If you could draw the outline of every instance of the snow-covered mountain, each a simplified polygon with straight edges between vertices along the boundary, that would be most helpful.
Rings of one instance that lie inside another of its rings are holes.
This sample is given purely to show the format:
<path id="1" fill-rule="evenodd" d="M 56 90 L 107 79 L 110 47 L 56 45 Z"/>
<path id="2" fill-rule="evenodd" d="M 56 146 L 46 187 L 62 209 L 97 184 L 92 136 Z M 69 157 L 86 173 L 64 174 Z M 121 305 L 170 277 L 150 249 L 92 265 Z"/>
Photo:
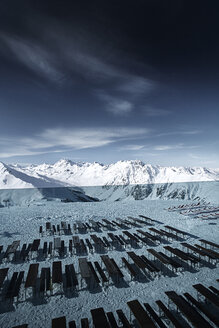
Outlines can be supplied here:
<path id="1" fill-rule="evenodd" d="M 96 199 L 103 200 L 110 200 L 114 201 L 128 199 L 158 199 L 156 198 L 167 199 L 173 198 L 182 199 L 207 199 L 212 198 L 217 199 L 218 196 L 215 190 L 219 189 L 219 169 L 211 169 L 199 167 L 194 168 L 184 167 L 168 167 L 154 166 L 138 161 L 120 161 L 114 164 L 106 165 L 95 163 L 76 163 L 69 160 L 61 160 L 53 164 L 31 165 L 25 166 L 0 163 L 0 203 L 8 199 L 14 204 L 18 204 L 21 198 L 22 203 L 32 202 L 37 199 L 52 199 L 56 198 L 67 201 L 92 201 Z M 27 192 L 28 188 L 33 190 Z M 23 190 L 18 192 L 19 189 Z"/>
<path id="2" fill-rule="evenodd" d="M 106 165 L 100 164 L 96 162 L 92 163 L 76 163 L 69 160 L 61 160 L 52 165 L 48 164 L 23 166 L 15 165 L 10 165 L 1 164 L 2 167 L 6 167 L 11 173 L 10 175 L 0 173 L 0 189 L 17 188 L 25 188 L 24 183 L 26 183 L 26 188 L 29 188 L 31 183 L 35 187 L 40 187 L 75 186 L 95 186 L 118 185 L 153 184 L 158 183 L 191 182 L 198 181 L 212 181 L 219 180 L 219 169 L 210 169 L 199 167 L 194 168 L 186 167 L 169 167 L 153 166 L 149 164 L 145 164 L 140 161 L 120 161 L 114 164 Z M 21 187 L 17 181 L 12 180 L 11 175 L 16 177 L 20 179 Z"/>

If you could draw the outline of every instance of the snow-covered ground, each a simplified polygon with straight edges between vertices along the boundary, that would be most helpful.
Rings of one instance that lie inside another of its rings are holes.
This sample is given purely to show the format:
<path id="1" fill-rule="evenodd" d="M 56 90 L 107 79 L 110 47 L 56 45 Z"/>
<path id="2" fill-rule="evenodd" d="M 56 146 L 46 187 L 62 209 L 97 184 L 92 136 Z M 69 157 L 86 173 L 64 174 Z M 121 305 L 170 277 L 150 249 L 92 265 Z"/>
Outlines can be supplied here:
<path id="1" fill-rule="evenodd" d="M 71 297 L 66 297 L 64 294 L 49 296 L 42 301 L 38 298 L 28 298 L 24 301 L 24 288 L 21 289 L 21 301 L 9 308 L 4 302 L 0 304 L 0 328 L 7 328 L 27 322 L 29 328 L 50 327 L 52 318 L 65 315 L 68 321 L 75 319 L 79 327 L 81 318 L 88 317 L 91 324 L 90 310 L 97 307 L 104 307 L 105 311 L 116 311 L 120 307 L 129 318 L 129 312 L 126 302 L 133 299 L 137 299 L 141 302 L 148 302 L 153 308 L 157 309 L 155 302 L 158 298 L 167 304 L 167 299 L 163 291 L 174 290 L 178 293 L 189 292 L 196 297 L 196 293 L 191 286 L 196 283 L 202 283 L 206 286 L 212 285 L 218 288 L 216 280 L 219 276 L 219 267 L 208 267 L 206 263 L 194 272 L 186 269 L 174 275 L 162 272 L 161 276 L 153 279 L 147 278 L 141 281 L 130 281 L 130 277 L 126 269 L 122 269 L 125 283 L 116 286 L 112 284 L 110 286 L 90 291 L 84 288 Z M 195 219 L 177 212 L 169 212 L 165 209 L 171 206 L 178 206 L 186 201 L 167 200 L 142 200 L 136 201 L 128 200 L 114 202 L 64 203 L 54 201 L 36 204 L 31 206 L 18 206 L 0 208 L 0 233 L 1 243 L 5 248 L 15 240 L 21 240 L 21 244 L 30 242 L 39 237 L 39 226 L 43 225 L 45 229 L 45 222 L 49 221 L 53 224 L 59 224 L 62 220 L 72 224 L 76 219 L 86 223 L 91 218 L 98 221 L 104 218 L 112 220 L 118 217 L 123 218 L 130 216 L 137 217 L 142 214 L 158 221 L 154 226 L 161 229 L 165 223 L 188 232 L 190 235 L 186 237 L 186 242 L 193 244 L 201 237 L 214 242 L 219 241 L 218 220 L 207 220 Z M 25 270 L 25 278 L 30 263 L 36 263 L 36 259 L 23 263 L 2 263 L 0 267 L 9 267 L 9 279 L 13 272 Z M 114 258 L 121 267 L 121 256 L 127 257 L 126 251 L 113 251 L 108 252 L 109 256 Z M 65 264 L 73 263 L 78 270 L 78 256 L 66 257 L 62 260 L 63 271 Z M 41 267 L 52 267 L 52 262 L 59 257 L 39 262 Z M 144 246 L 134 251 L 138 254 L 149 256 L 146 250 L 150 246 Z M 88 259 L 93 262 L 97 260 L 100 264 L 100 254 L 88 254 Z M 53 236 L 43 236 L 41 240 L 41 248 L 44 241 L 53 241 Z M 163 250 L 164 242 L 155 247 L 156 250 Z M 171 246 L 180 247 L 180 242 L 174 241 Z M 67 242 L 71 237 L 62 235 L 62 239 Z M 90 234 L 82 234 L 80 238 L 88 238 Z M 107 231 L 97 235 L 107 235 Z M 136 228 L 128 230 L 132 232 Z"/>

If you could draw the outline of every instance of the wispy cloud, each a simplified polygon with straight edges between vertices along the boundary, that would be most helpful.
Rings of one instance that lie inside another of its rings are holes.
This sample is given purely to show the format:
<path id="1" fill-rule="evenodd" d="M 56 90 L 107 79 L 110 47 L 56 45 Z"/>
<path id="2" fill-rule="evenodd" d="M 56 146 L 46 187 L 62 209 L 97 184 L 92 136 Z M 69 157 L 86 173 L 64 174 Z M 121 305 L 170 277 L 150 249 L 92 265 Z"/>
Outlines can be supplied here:
<path id="1" fill-rule="evenodd" d="M 84 40 L 77 36 L 66 36 L 61 30 L 57 29 L 55 34 L 48 25 L 44 32 L 48 41 L 47 43 L 41 40 L 31 40 L 15 36 L 0 34 L 0 38 L 10 50 L 14 57 L 34 74 L 39 77 L 45 79 L 58 85 L 68 82 L 77 83 L 79 76 L 88 81 L 91 88 L 96 97 L 100 99 L 105 110 L 114 114 L 124 115 L 131 112 L 135 108 L 136 102 L 141 97 L 143 97 L 149 93 L 156 87 L 156 83 L 146 76 L 142 76 L 132 73 L 127 69 L 116 63 L 116 58 L 110 60 L 101 53 L 101 45 L 92 45 L 87 46 Z"/>
<path id="2" fill-rule="evenodd" d="M 150 107 L 144 107 L 142 111 L 144 114 L 150 117 L 157 117 L 164 116 L 172 114 L 172 111 L 158 108 Z"/>
<path id="3" fill-rule="evenodd" d="M 202 130 L 195 129 L 193 130 L 181 130 L 179 127 L 179 130 L 166 132 L 160 133 L 153 135 L 156 137 L 161 137 L 175 135 L 194 135 L 201 134 L 202 132 Z"/>
<path id="4" fill-rule="evenodd" d="M 107 111 L 114 114 L 115 115 L 124 115 L 130 113 L 133 109 L 133 104 L 129 101 L 108 95 L 108 94 L 102 92 L 100 93 L 99 94 L 99 98 L 105 102 L 104 107 Z"/>
<path id="5" fill-rule="evenodd" d="M 1 38 L 4 42 L 7 45 L 18 60 L 29 69 L 33 71 L 40 76 L 45 78 L 53 82 L 60 82 L 64 76 L 62 72 L 56 68 L 55 59 L 44 49 L 38 45 L 32 43 L 32 42 L 25 40 L 4 35 L 1 35 Z"/>
<path id="6" fill-rule="evenodd" d="M 197 145 L 186 145 L 182 143 L 177 143 L 179 144 L 172 144 L 162 145 L 158 145 L 154 146 L 154 150 L 159 151 L 173 150 L 182 149 L 190 149 L 199 148 L 199 146 Z"/>
<path id="7" fill-rule="evenodd" d="M 5 158 L 15 156 L 22 156 L 38 154 L 61 152 L 72 150 L 77 150 L 101 147 L 120 141 L 130 140 L 147 135 L 149 130 L 145 129 L 131 128 L 127 129 L 127 128 L 120 127 L 118 128 L 106 128 L 96 129 L 92 128 L 82 129 L 77 128 L 67 129 L 61 128 L 47 129 L 36 135 L 30 138 L 8 138 L 1 141 L 1 148 L 0 157 Z"/>
<path id="8" fill-rule="evenodd" d="M 123 146 L 118 148 L 118 151 L 135 151 L 142 150 L 144 147 L 144 145 L 130 144 L 126 145 Z"/>

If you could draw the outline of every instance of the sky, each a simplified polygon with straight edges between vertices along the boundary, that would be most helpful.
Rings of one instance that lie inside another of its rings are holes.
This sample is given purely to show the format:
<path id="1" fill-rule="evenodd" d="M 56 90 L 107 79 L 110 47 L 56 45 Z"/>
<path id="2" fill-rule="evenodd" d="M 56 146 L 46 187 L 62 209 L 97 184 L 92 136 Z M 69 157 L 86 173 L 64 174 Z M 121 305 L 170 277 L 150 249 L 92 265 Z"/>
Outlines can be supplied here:
<path id="1" fill-rule="evenodd" d="M 122 160 L 133 160 L 138 159 L 146 163 L 170 166 L 196 166 L 219 167 L 219 22 L 218 17 L 219 5 L 218 1 L 148 0 L 109 0 L 52 1 L 9 0 L 0 2 L 0 160 L 6 163 L 54 163 L 62 157 L 81 162 L 92 162 L 96 161 L 106 164 Z"/>

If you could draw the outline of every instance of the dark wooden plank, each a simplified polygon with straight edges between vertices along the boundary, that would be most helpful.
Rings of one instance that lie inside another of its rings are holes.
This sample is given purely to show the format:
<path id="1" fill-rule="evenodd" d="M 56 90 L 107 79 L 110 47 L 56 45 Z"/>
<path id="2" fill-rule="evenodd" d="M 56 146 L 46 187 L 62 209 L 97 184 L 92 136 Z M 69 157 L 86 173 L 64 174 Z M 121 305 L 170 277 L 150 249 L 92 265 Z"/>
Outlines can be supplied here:
<path id="1" fill-rule="evenodd" d="M 209 289 L 215 293 L 215 295 L 216 293 L 218 297 L 219 295 L 219 290 L 213 286 L 209 286 Z"/>
<path id="2" fill-rule="evenodd" d="M 46 272 L 45 268 L 43 268 L 41 269 L 40 280 L 40 293 L 44 293 L 45 292 L 46 282 Z"/>
<path id="3" fill-rule="evenodd" d="M 70 321 L 68 327 L 71 328 L 76 328 L 76 324 L 74 320 L 72 321 Z"/>
<path id="4" fill-rule="evenodd" d="M 72 287 L 73 283 L 72 285 L 71 273 L 69 267 L 69 265 L 65 265 L 65 269 L 66 283 L 66 287 L 67 289 Z"/>
<path id="5" fill-rule="evenodd" d="M 159 273 L 160 271 L 160 269 L 153 263 L 143 255 L 141 257 L 145 262 L 148 266 L 149 271 L 154 272 L 155 272 Z"/>
<path id="6" fill-rule="evenodd" d="M 193 287 L 194 288 L 207 299 L 212 302 L 215 306 L 219 307 L 219 297 L 212 292 L 207 288 L 201 284 L 197 284 L 193 285 Z"/>
<path id="7" fill-rule="evenodd" d="M 107 312 L 106 314 L 111 327 L 112 328 L 119 328 L 119 326 L 118 326 L 114 316 L 112 312 Z"/>
<path id="8" fill-rule="evenodd" d="M 149 316 L 146 311 L 143 307 L 139 302 L 138 300 L 135 300 L 127 302 L 127 304 L 134 316 L 137 321 L 140 328 L 156 328 L 156 326 L 153 321 Z"/>
<path id="9" fill-rule="evenodd" d="M 123 263 L 124 263 L 131 275 L 132 276 L 134 277 L 137 276 L 137 272 L 136 272 L 131 264 L 123 257 L 121 258 Z"/>
<path id="10" fill-rule="evenodd" d="M 182 267 L 182 265 L 180 264 L 171 257 L 168 256 L 162 252 L 157 252 L 163 257 L 169 261 L 171 266 L 175 269 L 177 270 L 177 269 Z"/>
<path id="11" fill-rule="evenodd" d="M 110 258 L 111 261 L 116 269 L 118 274 L 120 278 L 123 278 L 124 276 L 117 264 L 113 258 Z"/>
<path id="12" fill-rule="evenodd" d="M 48 268 L 45 268 L 45 272 L 46 278 L 45 276 L 46 280 L 46 291 L 52 290 L 51 289 L 52 285 L 51 287 L 51 276 L 50 267 L 46 267 Z"/>
<path id="13" fill-rule="evenodd" d="M 160 328 L 167 328 L 167 327 L 157 314 L 153 309 L 148 303 L 144 303 L 144 305 L 146 309 L 149 314 L 157 324 Z"/>
<path id="14" fill-rule="evenodd" d="M 102 254 L 101 259 L 106 267 L 107 270 L 110 276 L 117 275 L 118 273 L 118 272 L 116 268 L 113 264 L 109 257 L 107 255 L 103 255 Z"/>
<path id="15" fill-rule="evenodd" d="M 43 247 L 43 255 L 46 256 L 47 254 L 47 243 L 45 240 Z"/>
<path id="16" fill-rule="evenodd" d="M 70 264 L 69 267 L 72 279 L 73 285 L 74 287 L 75 285 L 75 287 L 79 285 L 75 269 L 73 264 Z"/>
<path id="17" fill-rule="evenodd" d="M 123 328 L 132 328 L 132 327 L 127 318 L 121 309 L 117 309 L 119 310 L 116 310 L 117 314 L 119 318 L 119 319 L 121 322 L 123 326 Z"/>
<path id="18" fill-rule="evenodd" d="M 66 317 L 64 316 L 61 317 L 52 319 L 52 328 L 66 328 Z"/>
<path id="19" fill-rule="evenodd" d="M 31 287 L 35 287 L 36 286 L 36 282 L 38 273 L 39 263 L 33 263 L 35 264 L 30 264 L 26 280 L 25 284 L 25 288 Z"/>
<path id="20" fill-rule="evenodd" d="M 208 311 L 207 307 L 206 306 L 206 305 L 201 302 L 198 301 L 194 298 L 188 293 L 184 293 L 184 295 L 187 299 L 188 300 L 202 312 L 216 325 L 219 327 L 219 321 L 218 317 L 215 316 L 212 312 Z"/>
<path id="21" fill-rule="evenodd" d="M 57 262 L 53 262 L 52 267 L 52 282 L 55 283 L 62 283 L 62 268 L 61 261 L 55 261 Z"/>
<path id="22" fill-rule="evenodd" d="M 127 254 L 140 269 L 144 270 L 147 266 L 145 262 L 137 255 L 133 252 L 127 252 Z"/>
<path id="23" fill-rule="evenodd" d="M 108 278 L 106 276 L 104 272 L 97 261 L 95 261 L 94 264 L 103 282 L 104 283 L 108 282 Z"/>
<path id="24" fill-rule="evenodd" d="M 8 286 L 5 296 L 7 298 L 12 298 L 13 293 L 15 286 L 18 275 L 18 272 L 14 272 Z"/>
<path id="25" fill-rule="evenodd" d="M 167 291 L 169 292 L 165 292 L 165 293 L 169 298 L 178 308 L 192 325 L 197 328 L 203 327 L 204 328 L 212 328 L 212 324 L 211 326 L 209 323 L 201 314 L 197 312 L 195 308 L 185 300 L 182 296 L 178 295 L 177 294 L 176 292 L 172 291 Z"/>
<path id="26" fill-rule="evenodd" d="M 40 243 L 40 239 L 35 239 L 33 242 L 31 249 L 31 253 L 32 252 L 38 251 L 38 250 Z"/>
<path id="27" fill-rule="evenodd" d="M 3 268 L 1 269 L 0 270 L 0 288 L 2 288 L 4 281 L 8 273 L 9 268 Z"/>
<path id="28" fill-rule="evenodd" d="M 99 285 L 100 281 L 94 268 L 91 262 L 88 261 L 87 263 L 90 269 L 90 271 L 91 271 L 95 281 L 96 281 L 97 285 L 98 283 Z"/>
<path id="29" fill-rule="evenodd" d="M 163 303 L 162 301 L 158 300 L 157 299 L 156 303 L 158 306 L 169 320 L 171 321 L 175 328 L 184 328 L 184 326 L 172 313 Z M 190 325 L 189 327 L 191 327 Z"/>
<path id="30" fill-rule="evenodd" d="M 82 278 L 84 279 L 91 278 L 91 274 L 92 276 L 90 269 L 88 265 L 87 260 L 86 258 L 79 258 L 78 260 L 79 264 L 80 272 Z"/>
<path id="31" fill-rule="evenodd" d="M 107 319 L 106 315 L 103 308 L 101 307 L 102 308 L 93 309 L 90 311 L 92 316 L 93 324 L 94 328 L 110 328 L 110 326 Z"/>
<path id="32" fill-rule="evenodd" d="M 213 243 L 215 242 L 208 241 L 204 239 L 202 239 L 198 240 L 202 243 L 209 245 L 216 248 L 219 248 L 219 244 Z"/>
<path id="33" fill-rule="evenodd" d="M 81 328 L 89 328 L 89 322 L 87 318 L 82 318 L 81 321 Z"/>
<path id="34" fill-rule="evenodd" d="M 21 285 L 24 278 L 24 271 L 23 271 L 19 272 L 19 273 L 18 277 L 16 281 L 14 290 L 12 294 L 12 297 L 18 297 Z"/>

